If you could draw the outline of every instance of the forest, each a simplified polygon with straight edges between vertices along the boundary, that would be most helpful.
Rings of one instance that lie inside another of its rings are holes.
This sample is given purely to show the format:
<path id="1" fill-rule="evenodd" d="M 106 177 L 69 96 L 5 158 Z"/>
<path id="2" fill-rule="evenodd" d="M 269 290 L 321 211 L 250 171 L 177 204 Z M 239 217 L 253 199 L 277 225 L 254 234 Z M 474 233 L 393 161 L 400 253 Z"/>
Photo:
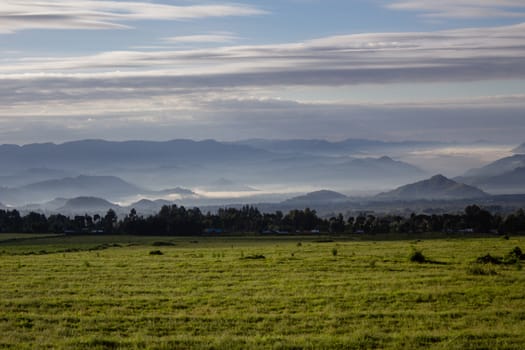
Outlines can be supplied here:
<path id="1" fill-rule="evenodd" d="M 284 213 L 280 211 L 265 214 L 253 206 L 245 206 L 240 209 L 232 208 L 222 208 L 214 213 L 202 213 L 200 209 L 174 205 L 165 205 L 157 214 L 144 217 L 140 215 L 132 208 L 128 214 L 120 219 L 112 208 L 104 215 L 79 215 L 71 217 L 60 214 L 49 215 L 33 212 L 23 215 L 17 210 L 0 210 L 0 233 L 41 233 L 163 235 L 181 236 L 190 235 L 239 233 L 266 234 L 324 233 L 345 234 L 373 234 L 404 233 L 415 234 L 429 232 L 458 233 L 480 233 L 505 234 L 525 232 L 525 213 L 522 208 L 509 215 L 493 213 L 476 205 L 467 206 L 462 213 L 438 214 L 430 215 L 413 213 L 409 216 L 391 215 L 375 215 L 371 213 L 363 213 L 356 216 L 346 217 L 342 213 L 327 217 L 320 217 L 315 211 L 308 208 L 301 210 L 297 209 Z"/>

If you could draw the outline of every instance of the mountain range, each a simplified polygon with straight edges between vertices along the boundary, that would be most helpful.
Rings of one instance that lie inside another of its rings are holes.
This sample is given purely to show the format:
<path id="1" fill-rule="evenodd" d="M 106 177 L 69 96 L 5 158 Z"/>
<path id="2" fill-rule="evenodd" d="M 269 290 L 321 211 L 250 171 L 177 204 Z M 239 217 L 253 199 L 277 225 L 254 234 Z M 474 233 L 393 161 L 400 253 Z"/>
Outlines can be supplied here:
<path id="1" fill-rule="evenodd" d="M 320 141 L 304 141 L 276 142 L 280 147 L 262 147 L 260 142 L 246 142 L 232 143 L 209 140 L 202 141 L 176 140 L 162 142 L 146 141 L 115 142 L 100 140 L 85 140 L 60 144 L 0 145 L 0 188 L 0 200 L 7 202 L 38 202 L 49 200 L 48 189 L 57 190 L 54 197 L 70 197 L 75 195 L 92 196 L 104 195 L 106 199 L 119 200 L 130 193 L 143 194 L 146 190 L 160 192 L 167 188 L 202 188 L 208 192 L 254 192 L 263 187 L 314 185 L 329 185 L 337 188 L 360 187 L 373 188 L 379 184 L 393 186 L 423 178 L 427 174 L 418 167 L 386 156 L 368 157 L 359 156 L 350 150 L 384 146 L 388 144 L 373 141 L 349 140 L 340 144 L 328 143 L 327 149 L 334 148 L 331 154 L 316 154 L 315 147 Z M 84 184 L 90 180 L 86 176 L 99 177 L 90 185 Z M 297 144 L 306 144 L 300 153 L 298 148 Z M 115 177 L 109 180 L 100 177 L 109 175 Z M 96 188 L 96 182 L 100 183 L 100 189 Z"/>
<path id="2" fill-rule="evenodd" d="M 162 142 L 146 141 L 115 142 L 100 140 L 86 140 L 58 144 L 0 145 L 0 201 L 3 205 L 51 210 L 73 207 L 75 203 L 66 204 L 69 199 L 82 198 L 85 203 L 94 198 L 102 198 L 110 203 L 130 203 L 142 199 L 136 206 L 153 212 L 165 204 L 175 202 L 193 206 L 230 204 L 239 201 L 246 203 L 263 203 L 283 201 L 287 204 L 306 205 L 310 203 L 343 203 L 354 199 L 332 191 L 323 190 L 285 200 L 293 193 L 305 193 L 298 189 L 307 187 L 326 188 L 353 194 L 359 192 L 363 200 L 395 200 L 481 198 L 487 195 L 525 193 L 525 154 L 516 154 L 468 171 L 462 176 L 451 180 L 439 175 L 426 180 L 429 174 L 419 167 L 389 156 L 373 155 L 383 152 L 409 151 L 416 147 L 441 147 L 442 143 L 413 141 L 389 142 L 369 140 L 350 139 L 337 142 L 318 140 L 247 140 L 235 142 L 176 140 Z M 365 197 L 380 190 L 385 191 L 376 197 Z M 384 190 L 390 188 L 397 188 L 389 193 Z"/>
<path id="3" fill-rule="evenodd" d="M 500 159 L 488 164 L 484 167 L 470 170 L 466 172 L 465 176 L 456 178 L 458 181 L 478 187 L 488 192 L 496 194 L 502 194 L 525 193 L 525 154 L 517 154 L 512 156 Z"/>

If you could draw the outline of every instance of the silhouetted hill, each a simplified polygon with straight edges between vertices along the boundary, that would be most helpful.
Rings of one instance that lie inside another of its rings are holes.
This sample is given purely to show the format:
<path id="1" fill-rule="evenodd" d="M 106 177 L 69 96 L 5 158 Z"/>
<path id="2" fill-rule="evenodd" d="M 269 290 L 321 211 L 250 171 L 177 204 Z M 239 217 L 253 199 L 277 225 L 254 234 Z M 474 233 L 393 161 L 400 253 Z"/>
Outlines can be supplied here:
<path id="1" fill-rule="evenodd" d="M 485 192 L 475 187 L 456 182 L 441 175 L 436 175 L 429 179 L 406 185 L 389 192 L 382 193 L 376 196 L 379 199 L 407 200 L 418 199 L 451 199 L 474 198 L 482 198 L 488 196 Z"/>

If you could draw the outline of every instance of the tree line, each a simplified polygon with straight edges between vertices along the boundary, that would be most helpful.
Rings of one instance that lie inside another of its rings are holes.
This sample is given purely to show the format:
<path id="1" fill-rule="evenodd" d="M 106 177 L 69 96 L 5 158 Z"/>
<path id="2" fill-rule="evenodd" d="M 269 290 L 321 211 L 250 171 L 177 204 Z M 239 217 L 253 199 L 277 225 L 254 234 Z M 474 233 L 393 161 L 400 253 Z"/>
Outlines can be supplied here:
<path id="1" fill-rule="evenodd" d="M 504 216 L 473 205 L 466 207 L 463 213 L 434 215 L 414 214 L 409 216 L 361 214 L 354 217 L 345 217 L 341 214 L 325 218 L 320 217 L 315 211 L 308 208 L 301 210 L 292 210 L 285 214 L 281 211 L 270 213 L 263 213 L 253 206 L 245 206 L 240 209 L 232 208 L 223 208 L 214 213 L 202 213 L 200 209 L 174 205 L 164 205 L 156 215 L 141 216 L 133 209 L 121 219 L 112 208 L 104 215 L 79 215 L 70 217 L 60 214 L 46 215 L 34 212 L 24 215 L 16 210 L 0 210 L 0 232 L 9 233 L 72 233 L 150 235 L 188 235 L 234 233 L 253 233 L 278 234 L 307 233 L 370 234 L 439 232 L 452 233 L 525 233 L 525 213 L 522 208 L 513 213 Z"/>

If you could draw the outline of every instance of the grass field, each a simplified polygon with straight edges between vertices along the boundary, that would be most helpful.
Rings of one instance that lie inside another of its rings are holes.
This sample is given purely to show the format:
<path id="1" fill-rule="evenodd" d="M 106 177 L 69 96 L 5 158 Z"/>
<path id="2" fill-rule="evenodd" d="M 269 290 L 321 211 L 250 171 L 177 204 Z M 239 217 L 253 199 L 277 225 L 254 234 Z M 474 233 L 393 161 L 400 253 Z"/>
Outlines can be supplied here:
<path id="1" fill-rule="evenodd" d="M 525 248 L 525 238 L 432 239 L 420 241 L 371 241 L 333 238 L 320 243 L 319 238 L 295 237 L 249 238 L 235 237 L 213 238 L 147 238 L 115 237 L 55 237 L 0 240 L 0 348 L 33 349 L 117 349 L 237 348 L 302 349 L 342 348 L 525 349 L 525 274 L 520 265 L 473 265 L 477 257 L 487 254 L 503 256 L 517 246 Z M 408 261 L 412 249 L 420 250 L 431 262 L 421 264 Z M 158 250 L 163 255 L 151 255 Z"/>

